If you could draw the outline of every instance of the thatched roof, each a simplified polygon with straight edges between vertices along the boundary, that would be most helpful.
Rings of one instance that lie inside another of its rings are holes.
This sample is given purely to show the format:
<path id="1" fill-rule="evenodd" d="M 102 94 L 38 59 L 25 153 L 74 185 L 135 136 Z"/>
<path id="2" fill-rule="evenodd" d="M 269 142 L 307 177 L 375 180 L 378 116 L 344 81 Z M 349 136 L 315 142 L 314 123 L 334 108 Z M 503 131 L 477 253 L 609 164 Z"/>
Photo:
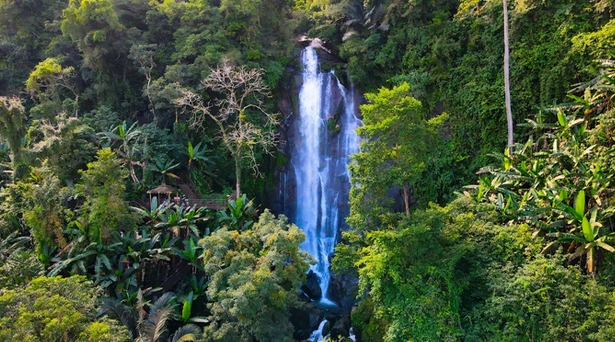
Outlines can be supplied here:
<path id="1" fill-rule="evenodd" d="M 178 190 L 175 188 L 169 185 L 163 183 L 163 184 L 154 189 L 147 191 L 148 194 L 169 194 L 176 193 Z"/>

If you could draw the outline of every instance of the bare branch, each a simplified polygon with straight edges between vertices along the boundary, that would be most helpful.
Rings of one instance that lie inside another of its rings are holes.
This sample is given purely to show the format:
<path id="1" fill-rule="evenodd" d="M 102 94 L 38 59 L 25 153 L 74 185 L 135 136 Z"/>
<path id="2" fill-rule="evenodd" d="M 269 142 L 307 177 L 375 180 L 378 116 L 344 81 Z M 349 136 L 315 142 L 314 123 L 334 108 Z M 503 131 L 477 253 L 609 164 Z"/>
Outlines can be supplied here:
<path id="1" fill-rule="evenodd" d="M 255 175 L 260 176 L 256 155 L 259 149 L 269 154 L 276 145 L 278 120 L 275 114 L 269 113 L 264 109 L 265 99 L 270 96 L 269 89 L 263 80 L 263 69 L 249 69 L 245 67 L 236 67 L 230 64 L 228 60 L 223 60 L 219 66 L 211 71 L 210 75 L 200 82 L 202 87 L 220 94 L 220 97 L 205 105 L 201 97 L 188 90 L 182 90 L 182 96 L 175 101 L 175 105 L 190 110 L 188 121 L 191 128 L 195 130 L 204 130 L 206 119 L 212 120 L 218 127 L 221 140 L 232 156 L 235 162 L 236 172 L 236 195 L 240 196 L 240 182 L 241 166 L 246 165 L 253 170 Z"/>

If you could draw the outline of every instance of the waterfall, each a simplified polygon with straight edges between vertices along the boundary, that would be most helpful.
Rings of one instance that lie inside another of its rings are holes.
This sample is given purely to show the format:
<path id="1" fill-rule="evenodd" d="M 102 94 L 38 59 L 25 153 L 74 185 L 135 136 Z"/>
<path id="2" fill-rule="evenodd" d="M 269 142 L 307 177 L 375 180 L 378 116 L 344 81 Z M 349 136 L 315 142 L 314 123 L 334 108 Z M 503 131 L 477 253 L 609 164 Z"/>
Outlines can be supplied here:
<path id="1" fill-rule="evenodd" d="M 334 304 L 330 298 L 329 287 L 331 278 L 330 271 L 330 259 L 338 239 L 338 233 L 348 213 L 348 194 L 350 187 L 348 164 L 350 155 L 357 152 L 359 148 L 359 139 L 354 131 L 361 123 L 356 114 L 356 108 L 352 90 L 348 91 L 339 81 L 333 72 L 321 72 L 317 53 L 311 46 L 302 51 L 302 82 L 299 92 L 299 116 L 296 123 L 295 132 L 289 139 L 291 147 L 291 174 L 296 184 L 295 198 L 287 201 L 295 206 L 288 209 L 287 215 L 305 232 L 306 238 L 300 248 L 310 253 L 316 262 L 309 268 L 317 277 L 322 296 L 319 302 L 330 305 Z M 283 176 L 286 183 L 289 177 Z"/>

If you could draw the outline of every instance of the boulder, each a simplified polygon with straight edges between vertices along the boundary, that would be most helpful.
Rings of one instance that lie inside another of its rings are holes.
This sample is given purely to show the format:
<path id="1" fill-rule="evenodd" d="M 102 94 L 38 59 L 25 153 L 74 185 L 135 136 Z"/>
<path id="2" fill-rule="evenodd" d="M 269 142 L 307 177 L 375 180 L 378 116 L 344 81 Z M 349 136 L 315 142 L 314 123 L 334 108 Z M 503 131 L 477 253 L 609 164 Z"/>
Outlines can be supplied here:
<path id="1" fill-rule="evenodd" d="M 308 339 L 313 331 L 318 329 L 320 323 L 324 317 L 322 310 L 320 309 L 313 303 L 308 303 L 301 309 L 293 309 L 291 312 L 291 322 L 295 328 L 294 331 L 293 337 L 298 340 L 303 340 Z"/>
<path id="2" fill-rule="evenodd" d="M 306 282 L 300 289 L 312 300 L 317 301 L 322 298 L 322 291 L 319 284 L 319 280 L 317 275 L 314 272 L 310 271 L 307 275 Z"/>
<path id="3" fill-rule="evenodd" d="M 343 316 L 337 320 L 331 329 L 330 334 L 329 332 L 330 337 L 334 340 L 338 340 L 349 337 L 349 331 L 351 326 L 350 317 L 347 315 Z"/>

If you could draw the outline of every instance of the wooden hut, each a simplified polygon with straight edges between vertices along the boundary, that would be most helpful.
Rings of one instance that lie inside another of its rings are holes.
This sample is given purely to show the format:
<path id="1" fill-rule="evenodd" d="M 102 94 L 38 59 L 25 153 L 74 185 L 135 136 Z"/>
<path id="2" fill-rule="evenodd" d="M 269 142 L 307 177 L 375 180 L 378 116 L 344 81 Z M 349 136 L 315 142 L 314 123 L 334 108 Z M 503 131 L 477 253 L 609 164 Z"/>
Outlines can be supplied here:
<path id="1" fill-rule="evenodd" d="M 165 200 L 172 201 L 174 200 L 174 197 L 178 197 L 178 189 L 164 183 L 154 189 L 146 191 L 149 195 L 150 200 L 150 204 L 153 196 L 156 196 L 158 200 L 158 203 L 163 203 Z"/>

